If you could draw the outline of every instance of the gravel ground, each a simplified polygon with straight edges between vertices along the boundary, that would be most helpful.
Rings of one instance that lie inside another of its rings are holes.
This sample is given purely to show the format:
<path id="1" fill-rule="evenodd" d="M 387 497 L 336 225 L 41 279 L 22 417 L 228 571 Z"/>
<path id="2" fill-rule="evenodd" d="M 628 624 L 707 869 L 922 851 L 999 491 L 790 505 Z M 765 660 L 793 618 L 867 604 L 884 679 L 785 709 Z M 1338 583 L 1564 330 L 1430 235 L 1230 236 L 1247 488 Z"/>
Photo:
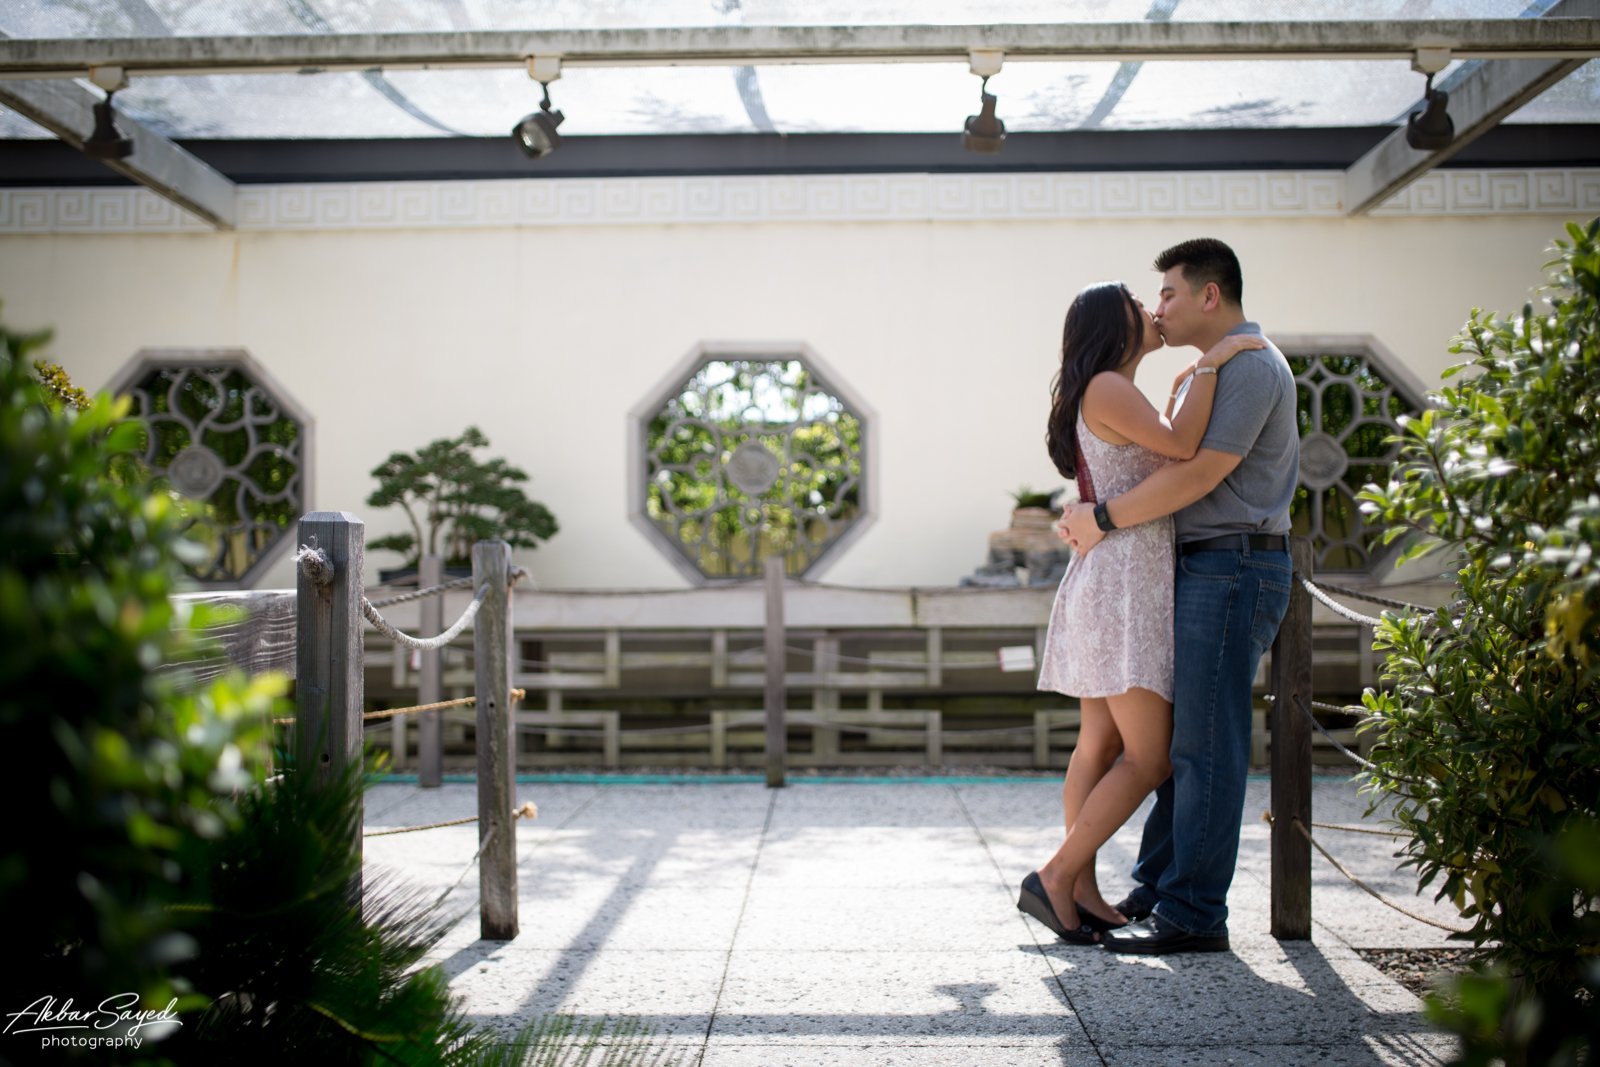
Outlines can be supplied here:
<path id="1" fill-rule="evenodd" d="M 1418 949 L 1359 949 L 1359 955 L 1387 976 L 1403 985 L 1414 994 L 1420 997 L 1428 993 L 1435 979 L 1464 971 L 1469 967 L 1472 951 L 1467 949 L 1422 948 Z"/>

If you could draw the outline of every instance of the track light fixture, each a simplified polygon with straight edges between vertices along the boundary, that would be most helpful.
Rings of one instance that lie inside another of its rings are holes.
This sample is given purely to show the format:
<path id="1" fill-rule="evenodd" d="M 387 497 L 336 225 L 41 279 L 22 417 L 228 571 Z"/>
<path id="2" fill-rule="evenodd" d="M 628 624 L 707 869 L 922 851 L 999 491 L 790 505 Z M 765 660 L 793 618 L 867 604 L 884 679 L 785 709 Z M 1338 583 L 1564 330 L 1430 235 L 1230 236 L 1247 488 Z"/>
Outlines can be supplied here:
<path id="1" fill-rule="evenodd" d="M 84 142 L 82 151 L 90 157 L 103 160 L 128 158 L 134 151 L 133 141 L 122 136 L 115 126 L 113 100 L 115 89 L 107 92 L 105 99 L 93 105 L 95 120 L 94 130 Z"/>
<path id="2" fill-rule="evenodd" d="M 512 134 L 517 143 L 530 158 L 540 158 L 557 149 L 562 141 L 556 129 L 565 119 L 561 111 L 552 109 L 548 84 L 560 77 L 561 58 L 554 55 L 533 55 L 526 58 L 528 75 L 540 84 L 543 93 L 540 110 L 526 116 L 513 127 Z"/>
<path id="3" fill-rule="evenodd" d="M 1422 107 L 1407 117 L 1406 142 L 1414 149 L 1428 151 L 1443 149 L 1454 141 L 1454 125 L 1446 109 L 1449 97 L 1447 91 L 1433 89 L 1433 77 L 1448 65 L 1452 58 L 1449 48 L 1430 47 L 1417 49 L 1413 56 L 1411 66 L 1414 71 L 1425 74 L 1427 79 Z"/>
<path id="4" fill-rule="evenodd" d="M 1449 97 L 1447 91 L 1432 88 L 1433 74 L 1428 73 L 1423 107 L 1407 116 L 1406 141 L 1414 149 L 1427 151 L 1443 149 L 1451 144 L 1455 135 L 1453 121 L 1447 111 Z"/>
<path id="5" fill-rule="evenodd" d="M 561 111 L 552 109 L 548 89 L 548 83 L 542 83 L 543 96 L 539 110 L 523 118 L 513 129 L 512 133 L 518 144 L 530 158 L 540 158 L 554 151 L 560 146 L 561 140 L 556 128 L 565 120 Z"/>
<path id="6" fill-rule="evenodd" d="M 966 150 L 979 153 L 992 154 L 1000 152 L 1006 135 L 1004 123 L 996 116 L 997 97 L 986 90 L 988 78 L 983 77 L 981 93 L 981 109 L 979 114 L 967 117 L 964 125 L 963 146 Z"/>
<path id="7" fill-rule="evenodd" d="M 968 56 L 970 73 L 982 79 L 980 114 L 967 117 L 964 125 L 963 146 L 966 150 L 986 154 L 999 153 L 1005 137 L 1005 125 L 996 115 L 997 96 L 987 93 L 988 79 L 1001 71 L 1004 60 L 1004 51 L 996 49 L 971 49 Z"/>

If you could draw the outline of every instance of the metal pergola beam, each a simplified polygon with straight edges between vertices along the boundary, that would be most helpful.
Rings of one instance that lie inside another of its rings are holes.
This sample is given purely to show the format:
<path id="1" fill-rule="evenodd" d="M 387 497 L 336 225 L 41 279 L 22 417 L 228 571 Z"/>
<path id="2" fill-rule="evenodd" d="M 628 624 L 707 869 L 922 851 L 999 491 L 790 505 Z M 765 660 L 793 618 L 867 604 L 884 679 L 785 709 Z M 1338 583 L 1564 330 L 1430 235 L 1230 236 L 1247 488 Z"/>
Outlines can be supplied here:
<path id="1" fill-rule="evenodd" d="M 1441 150 L 1416 150 L 1407 143 L 1403 125 L 1346 169 L 1346 212 L 1351 215 L 1366 214 L 1435 167 L 1449 159 L 1479 137 L 1496 127 L 1502 120 L 1583 65 L 1583 59 L 1544 59 L 1515 59 L 1481 66 L 1450 90 L 1449 110 L 1456 132 L 1451 144 Z M 1541 19 L 1568 18 L 1591 21 L 1600 14 L 1600 0 L 1561 0 Z"/>
<path id="2" fill-rule="evenodd" d="M 1359 215 L 1370 211 L 1498 125 L 1506 117 L 1584 64 L 1581 60 L 1556 61 L 1518 60 L 1483 66 L 1450 91 L 1449 111 L 1456 129 L 1454 140 L 1445 148 L 1431 151 L 1414 149 L 1407 143 L 1403 125 L 1346 169 L 1346 214 Z"/>
<path id="3" fill-rule="evenodd" d="M 1410 57 L 1418 48 L 1446 48 L 1457 58 L 1589 58 L 1600 54 L 1600 18 L 1235 22 L 1088 22 L 1002 25 L 750 26 L 523 31 L 78 39 L 11 39 L 0 41 L 0 78 L 83 77 L 91 66 L 120 66 L 133 75 L 422 69 L 521 66 L 530 55 L 557 56 L 568 66 L 677 65 L 740 65 L 912 61 L 966 61 L 971 50 L 1000 50 L 1007 60 L 1108 61 L 1204 59 L 1390 59 Z"/>
<path id="4" fill-rule="evenodd" d="M 127 158 L 102 160 L 109 168 L 146 187 L 220 229 L 233 229 L 236 216 L 236 187 L 233 182 L 174 143 L 123 113 L 116 118 L 119 131 L 134 142 L 134 152 Z M 92 107 L 100 97 L 76 84 L 64 81 L 0 81 L 0 102 L 81 151 L 88 133 L 94 126 Z"/>

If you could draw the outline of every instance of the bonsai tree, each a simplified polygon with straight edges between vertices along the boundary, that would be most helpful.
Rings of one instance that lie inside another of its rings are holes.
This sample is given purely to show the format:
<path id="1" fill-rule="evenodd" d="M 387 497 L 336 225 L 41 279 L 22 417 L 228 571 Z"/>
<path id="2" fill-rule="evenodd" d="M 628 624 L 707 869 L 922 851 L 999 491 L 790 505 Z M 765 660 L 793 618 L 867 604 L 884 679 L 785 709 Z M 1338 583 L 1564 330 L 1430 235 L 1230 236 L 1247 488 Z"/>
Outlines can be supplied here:
<path id="1" fill-rule="evenodd" d="M 437 439 L 411 454 L 395 452 L 371 472 L 380 485 L 366 500 L 369 506 L 382 507 L 398 504 L 405 511 L 413 532 L 393 534 L 370 541 L 368 547 L 405 553 L 409 566 L 416 566 L 423 554 L 443 556 L 446 566 L 470 566 L 471 545 L 478 540 L 501 539 L 514 547 L 533 548 L 558 532 L 557 522 L 545 506 L 528 498 L 521 487 L 529 475 L 499 458 L 478 461 L 472 450 L 487 447 L 490 442 L 477 427 L 469 427 L 458 437 Z"/>

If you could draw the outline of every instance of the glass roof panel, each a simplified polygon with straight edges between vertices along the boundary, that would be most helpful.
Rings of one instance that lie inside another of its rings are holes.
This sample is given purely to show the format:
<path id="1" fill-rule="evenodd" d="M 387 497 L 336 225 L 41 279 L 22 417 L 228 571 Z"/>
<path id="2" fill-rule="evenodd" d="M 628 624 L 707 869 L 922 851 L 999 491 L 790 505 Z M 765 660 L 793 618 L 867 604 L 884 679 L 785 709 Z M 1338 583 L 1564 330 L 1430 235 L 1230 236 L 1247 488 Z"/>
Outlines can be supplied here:
<path id="1" fill-rule="evenodd" d="M 0 33 L 11 36 L 249 35 L 347 32 L 757 24 L 966 23 L 975 18 L 968 0 L 447 0 L 7 0 L 0 8 Z M 950 132 L 978 108 L 978 82 L 961 63 L 569 68 L 551 88 L 553 104 L 567 115 L 562 134 Z M 999 114 L 1011 131 L 1330 127 L 1397 124 L 1420 100 L 1423 80 L 1402 61 L 1168 61 L 1142 62 L 1009 62 L 989 85 L 999 98 Z M 327 138 L 499 136 L 538 105 L 539 89 L 520 69 L 136 78 L 117 98 L 118 107 L 172 138 Z M 1051 21 L 1363 19 L 1396 16 L 1394 0 L 993 0 L 983 8 L 984 23 Z M 1530 123 L 1600 123 L 1600 62 L 1596 60 L 1526 106 L 1508 121 Z M 1402 10 L 1407 18 L 1533 17 L 1554 0 L 1407 0 Z M 19 116 L 0 110 L 0 139 L 48 136 Z M 1478 64 L 1457 63 L 1438 82 L 1446 89 Z"/>
<path id="2" fill-rule="evenodd" d="M 1591 60 L 1503 121 L 1510 123 L 1536 123 L 1563 124 L 1600 122 L 1600 60 Z"/>
<path id="3" fill-rule="evenodd" d="M 47 139 L 53 136 L 47 131 L 5 107 L 0 107 L 0 139 Z"/>
<path id="4" fill-rule="evenodd" d="M 1555 0 L 1408 0 L 1398 12 L 1395 0 L 1083 0 L 987 0 L 980 14 L 970 0 L 651 0 L 645 4 L 634 0 L 71 0 L 9 0 L 0 16 L 0 29 L 11 36 L 42 37 L 261 34 L 320 32 L 410 32 L 479 29 L 567 29 L 736 24 L 765 25 L 983 24 L 1072 21 L 1136 21 L 1148 18 L 1189 21 L 1280 20 L 1359 20 L 1381 18 L 1468 18 L 1533 16 L 1548 8 Z"/>
<path id="5" fill-rule="evenodd" d="M 1261 61 L 1144 62 L 1101 129 L 1318 127 L 1385 125 L 1420 101 L 1425 82 L 1405 61 Z"/>

